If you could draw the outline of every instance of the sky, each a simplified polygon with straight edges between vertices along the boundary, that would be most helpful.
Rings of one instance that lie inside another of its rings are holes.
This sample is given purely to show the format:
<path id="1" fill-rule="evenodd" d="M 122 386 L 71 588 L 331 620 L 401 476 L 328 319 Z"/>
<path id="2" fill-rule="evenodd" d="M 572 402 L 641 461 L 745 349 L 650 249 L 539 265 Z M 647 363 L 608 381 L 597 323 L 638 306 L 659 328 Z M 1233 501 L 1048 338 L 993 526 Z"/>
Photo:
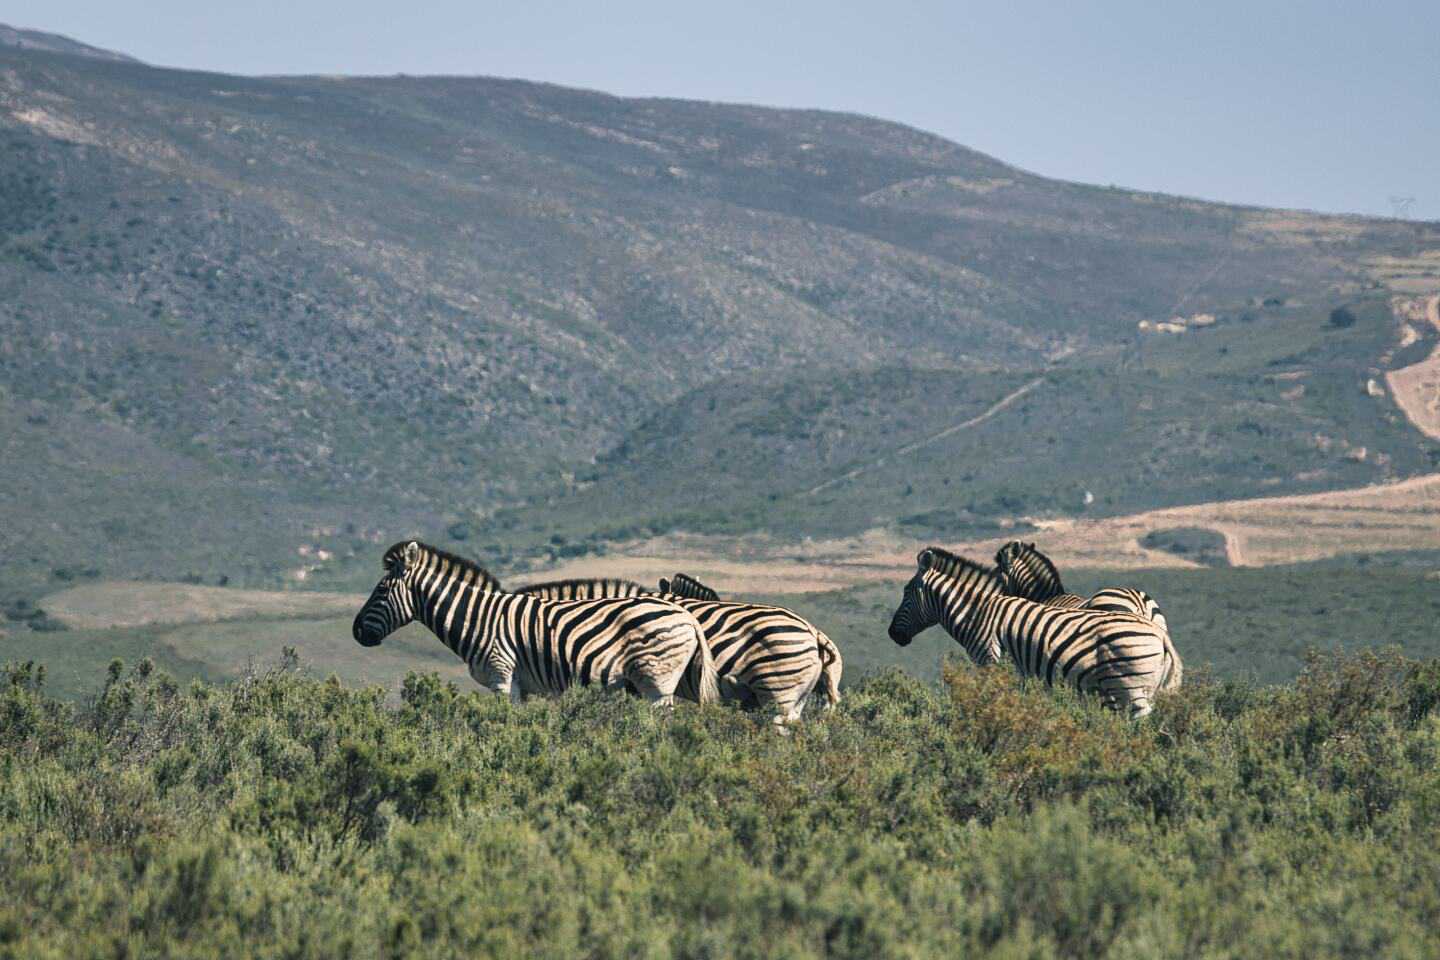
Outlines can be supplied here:
<path id="1" fill-rule="evenodd" d="M 0 23 L 56 32 L 161 65 L 247 74 L 451 74 L 517 77 L 637 96 L 663 96 L 857 112 L 911 124 L 1045 176 L 1248 204 L 1440 220 L 1440 0 L 1212 0 L 1208 2 L 1016 2 L 788 0 L 694 3 L 627 0 L 488 2 L 452 0 L 255 0 L 230 5 L 189 0 L 0 0 Z"/>

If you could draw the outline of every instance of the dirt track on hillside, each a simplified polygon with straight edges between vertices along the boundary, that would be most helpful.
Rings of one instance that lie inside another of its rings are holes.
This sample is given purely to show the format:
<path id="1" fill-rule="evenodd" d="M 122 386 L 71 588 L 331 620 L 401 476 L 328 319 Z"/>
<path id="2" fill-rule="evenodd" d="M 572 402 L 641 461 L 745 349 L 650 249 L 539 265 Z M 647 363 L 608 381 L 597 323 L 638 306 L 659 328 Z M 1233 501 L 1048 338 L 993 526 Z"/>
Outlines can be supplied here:
<path id="1" fill-rule="evenodd" d="M 1431 439 L 1440 440 L 1440 346 L 1425 359 L 1408 367 L 1386 373 L 1385 378 L 1396 403 L 1416 427 Z M 1440 294 L 1425 299 L 1424 317 L 1440 333 Z"/>

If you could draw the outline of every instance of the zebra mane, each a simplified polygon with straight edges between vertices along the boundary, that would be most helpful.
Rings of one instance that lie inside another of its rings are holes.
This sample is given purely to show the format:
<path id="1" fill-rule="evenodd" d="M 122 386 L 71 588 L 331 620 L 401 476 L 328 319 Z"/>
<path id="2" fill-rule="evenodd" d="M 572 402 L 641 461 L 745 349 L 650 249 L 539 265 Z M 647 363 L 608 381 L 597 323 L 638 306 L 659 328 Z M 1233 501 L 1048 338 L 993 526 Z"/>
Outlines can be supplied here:
<path id="1" fill-rule="evenodd" d="M 527 584 L 515 589 L 515 593 L 536 594 L 552 590 L 561 591 L 571 587 L 591 587 L 597 585 L 607 585 L 619 590 L 633 590 L 635 595 L 649 594 L 649 590 L 637 582 L 622 578 L 600 577 L 598 578 L 568 578 Z M 616 597 L 624 595 L 616 592 Z"/>
<path id="2" fill-rule="evenodd" d="M 928 553 L 932 556 L 929 567 L 943 574 L 956 575 L 966 572 L 976 572 L 999 582 L 999 572 L 993 567 L 984 565 L 965 557 L 960 556 L 940 547 L 928 546 L 921 554 Z"/>
<path id="3" fill-rule="evenodd" d="M 1055 594 L 1064 593 L 1062 581 L 1058 569 L 1047 555 L 1038 550 L 1034 543 L 1017 541 L 1010 541 L 996 553 L 996 562 L 998 567 L 1002 567 L 1007 571 L 1022 564 L 1040 568 L 1047 587 L 1053 586 Z"/>
<path id="4" fill-rule="evenodd" d="M 717 592 L 689 575 L 678 572 L 668 582 L 662 581 L 662 590 L 678 596 L 699 600 L 718 601 L 720 598 Z"/>
<path id="5" fill-rule="evenodd" d="M 383 563 L 388 568 L 392 567 L 401 556 L 409 543 L 416 542 L 423 553 L 428 554 L 442 561 L 447 561 L 462 570 L 472 574 L 476 583 L 481 589 L 497 591 L 501 589 L 499 579 L 474 560 L 433 546 L 420 541 L 405 540 L 395 543 L 385 551 Z"/>

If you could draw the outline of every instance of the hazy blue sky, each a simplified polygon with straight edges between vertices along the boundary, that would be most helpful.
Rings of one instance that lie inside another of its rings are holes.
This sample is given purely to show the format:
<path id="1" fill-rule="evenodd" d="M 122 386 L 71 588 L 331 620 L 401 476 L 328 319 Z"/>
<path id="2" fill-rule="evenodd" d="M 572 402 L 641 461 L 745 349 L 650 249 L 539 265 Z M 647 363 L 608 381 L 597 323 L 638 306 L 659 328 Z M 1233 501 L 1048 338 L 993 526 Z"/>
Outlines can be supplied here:
<path id="1" fill-rule="evenodd" d="M 789 0 L 692 4 L 638 0 L 395 3 L 378 0 L 259 0 L 225 5 L 182 0 L 24 0 L 0 0 L 0 22 L 59 32 L 158 64 L 247 73 L 484 74 L 528 78 L 615 92 L 849 110 L 907 122 L 1045 175 L 1240 202 L 1390 215 L 1392 194 L 1415 196 L 1410 216 L 1440 220 L 1440 0 L 1135 2 L 1087 3 Z"/>

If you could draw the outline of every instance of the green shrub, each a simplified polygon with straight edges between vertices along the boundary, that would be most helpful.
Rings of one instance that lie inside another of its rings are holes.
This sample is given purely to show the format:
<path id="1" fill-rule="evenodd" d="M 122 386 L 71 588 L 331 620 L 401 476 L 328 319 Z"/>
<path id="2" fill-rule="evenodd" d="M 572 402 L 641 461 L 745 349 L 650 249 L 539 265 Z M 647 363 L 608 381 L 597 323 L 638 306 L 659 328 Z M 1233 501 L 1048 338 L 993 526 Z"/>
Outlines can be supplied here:
<path id="1" fill-rule="evenodd" d="M 9 665 L 0 676 L 0 956 L 489 956 L 876 957 L 1431 956 L 1440 948 L 1440 773 L 1440 665 L 1383 653 L 1312 656 L 1300 681 L 1285 688 L 1214 682 L 1198 670 L 1145 721 L 1132 724 L 1083 697 L 952 662 L 938 688 L 889 670 L 854 685 L 836 712 L 810 718 L 788 738 L 736 709 L 683 705 L 661 717 L 637 700 L 589 689 L 516 705 L 413 673 L 392 705 L 379 692 L 304 677 L 293 660 L 228 686 L 179 686 L 148 662 L 112 665 L 99 693 L 82 707 L 50 699 L 34 665 Z"/>

